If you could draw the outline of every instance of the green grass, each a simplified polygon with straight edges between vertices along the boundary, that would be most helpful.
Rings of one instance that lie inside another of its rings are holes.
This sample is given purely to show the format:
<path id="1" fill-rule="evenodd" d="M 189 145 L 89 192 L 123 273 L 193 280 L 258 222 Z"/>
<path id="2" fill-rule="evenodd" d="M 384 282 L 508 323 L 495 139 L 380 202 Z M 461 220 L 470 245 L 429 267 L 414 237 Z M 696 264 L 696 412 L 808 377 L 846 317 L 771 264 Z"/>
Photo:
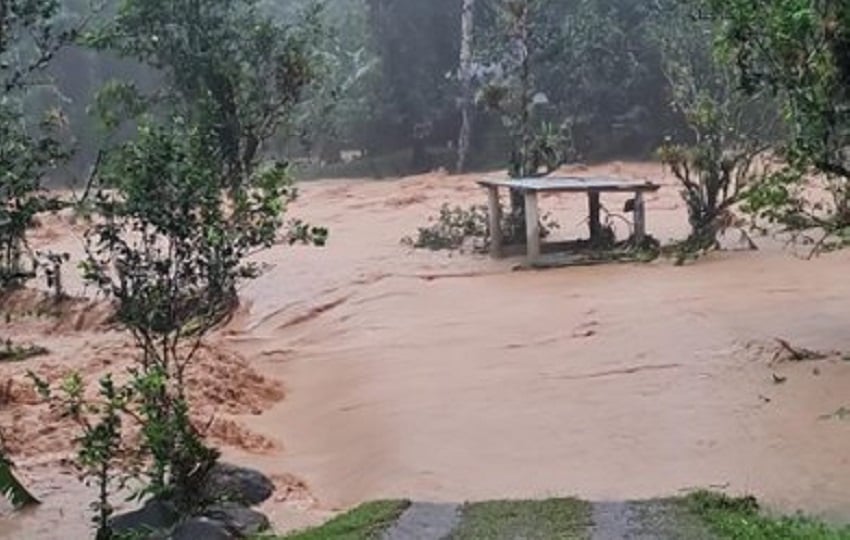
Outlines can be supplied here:
<path id="1" fill-rule="evenodd" d="M 321 527 L 291 534 L 281 538 L 280 540 L 372 540 L 379 539 L 381 534 L 411 505 L 408 501 L 378 501 L 365 504 L 353 510 L 330 521 Z"/>
<path id="2" fill-rule="evenodd" d="M 511 540 L 519 538 L 530 540 L 558 540 L 589 539 L 591 508 L 588 503 L 574 499 L 552 499 L 544 501 L 503 501 L 468 504 L 463 507 L 461 524 L 451 537 L 452 540 Z"/>
<path id="3" fill-rule="evenodd" d="M 850 540 L 850 527 L 833 528 L 819 521 L 804 516 L 782 517 L 777 518 L 766 515 L 760 511 L 758 504 L 754 498 L 731 498 L 727 496 L 708 492 L 699 492 L 682 499 L 681 503 L 693 514 L 698 516 L 721 538 L 735 540 Z"/>
<path id="4" fill-rule="evenodd" d="M 628 526 L 630 533 L 665 539 L 776 540 L 850 540 L 850 527 L 837 528 L 804 516 L 774 517 L 764 513 L 754 498 L 735 498 L 708 492 L 698 492 L 683 498 L 633 502 L 629 504 L 630 514 Z M 593 525 L 591 504 L 577 499 L 552 499 L 543 501 L 501 501 L 465 504 L 462 508 L 461 523 L 448 540 L 589 540 Z M 295 533 L 283 537 L 263 536 L 264 540 L 377 540 L 410 505 L 408 501 L 381 501 L 365 504 L 317 528 Z"/>

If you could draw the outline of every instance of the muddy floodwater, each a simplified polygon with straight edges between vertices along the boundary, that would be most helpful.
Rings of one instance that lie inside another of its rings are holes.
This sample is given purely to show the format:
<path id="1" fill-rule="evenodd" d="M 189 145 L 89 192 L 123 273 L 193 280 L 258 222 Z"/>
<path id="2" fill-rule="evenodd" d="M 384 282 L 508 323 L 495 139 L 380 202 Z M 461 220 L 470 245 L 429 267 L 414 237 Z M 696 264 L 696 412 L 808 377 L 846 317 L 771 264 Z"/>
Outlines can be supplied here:
<path id="1" fill-rule="evenodd" d="M 565 495 L 614 501 L 675 495 L 698 487 L 758 495 L 771 508 L 784 511 L 804 510 L 833 520 L 850 520 L 850 418 L 841 412 L 850 406 L 850 365 L 842 353 L 850 351 L 850 253 L 840 252 L 805 261 L 774 239 L 756 237 L 760 252 L 726 251 L 680 268 L 667 261 L 515 273 L 516 260 L 494 261 L 480 255 L 415 252 L 400 243 L 446 202 L 465 205 L 486 202 L 473 177 L 433 174 L 391 181 L 331 180 L 303 184 L 293 215 L 331 228 L 331 240 L 327 248 L 277 247 L 259 256 L 267 271 L 243 289 L 244 306 L 228 327 L 211 337 L 196 376 L 199 409 L 219 419 L 211 435 L 231 460 L 262 469 L 279 484 L 278 495 L 264 507 L 281 530 L 315 522 L 335 511 L 370 499 L 403 497 L 438 502 Z M 55 424 L 26 388 L 22 376 L 28 367 L 54 377 L 76 368 L 92 375 L 127 365 L 132 352 L 122 334 L 102 328 L 96 301 L 69 307 L 65 323 L 24 318 L 6 324 L 18 334 L 54 351 L 26 366 L 0 366 L 0 373 L 15 383 L 0 420 L 18 435 L 11 445 L 22 476 L 30 479 L 46 504 L 25 516 L 7 517 L 0 528 L 2 538 L 52 538 L 57 524 L 85 531 L 85 491 L 62 464 L 73 427 Z M 612 164 L 573 172 L 655 180 L 665 187 L 647 200 L 649 232 L 664 241 L 686 235 L 687 217 L 675 186 L 656 164 Z M 575 196 L 544 197 L 540 205 L 561 223 L 558 236 L 586 235 L 586 201 Z M 79 251 L 79 230 L 59 218 L 49 218 L 38 233 L 37 244 Z M 776 340 L 823 353 L 823 358 L 796 361 Z M 610 212 L 622 213 L 624 197 L 602 197 Z M 736 245 L 737 234 L 731 232 L 726 244 Z"/>

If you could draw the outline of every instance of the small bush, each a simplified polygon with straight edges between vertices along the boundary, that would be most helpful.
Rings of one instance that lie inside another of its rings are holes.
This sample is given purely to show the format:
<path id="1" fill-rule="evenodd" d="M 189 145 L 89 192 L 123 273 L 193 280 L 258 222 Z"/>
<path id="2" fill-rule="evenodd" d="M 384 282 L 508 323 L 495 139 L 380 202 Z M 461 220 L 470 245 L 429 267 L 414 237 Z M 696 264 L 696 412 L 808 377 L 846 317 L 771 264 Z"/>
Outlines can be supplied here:
<path id="1" fill-rule="evenodd" d="M 711 141 L 692 147 L 668 144 L 659 149 L 659 156 L 681 185 L 681 196 L 687 207 L 691 233 L 679 249 L 692 254 L 718 248 L 718 235 L 730 228 L 736 228 L 739 221 L 731 209 L 743 199 L 746 189 L 756 182 L 758 177 L 753 171 L 753 164 L 760 154 L 760 149 L 751 147 L 738 151 L 727 151 Z M 751 247 L 755 245 L 741 228 L 743 238 L 747 238 Z"/>
<path id="2" fill-rule="evenodd" d="M 133 459 L 133 445 L 125 442 L 122 418 L 122 413 L 129 411 L 128 405 L 133 398 L 131 386 L 116 385 L 109 373 L 99 381 L 97 399 L 89 400 L 84 396 L 86 384 L 77 372 L 65 377 L 55 392 L 48 384 L 33 373 L 28 372 L 40 395 L 66 418 L 79 425 L 80 433 L 75 440 L 78 446 L 75 464 L 84 483 L 97 487 L 97 499 L 89 505 L 93 512 L 92 523 L 95 529 L 95 540 L 113 540 L 117 538 L 111 529 L 110 522 L 114 509 L 109 499 L 134 475 L 121 472 L 121 468 Z"/>
<path id="3" fill-rule="evenodd" d="M 484 205 L 474 205 L 466 208 L 444 204 L 436 217 L 431 217 L 429 226 L 419 228 L 416 238 L 409 237 L 403 238 L 402 243 L 417 249 L 442 250 L 466 250 L 476 252 L 485 252 L 490 246 L 489 208 Z M 506 243 L 519 243 L 525 240 L 525 223 L 514 214 L 507 213 L 503 215 L 501 227 Z M 544 214 L 541 221 L 541 237 L 546 238 L 560 225 L 548 214 Z"/>
<path id="4" fill-rule="evenodd" d="M 478 205 L 465 208 L 459 206 L 453 207 L 445 203 L 441 208 L 438 216 L 430 219 L 431 225 L 419 228 L 416 239 L 408 237 L 403 240 L 404 243 L 418 249 L 443 250 L 457 250 L 463 248 L 467 243 L 472 243 L 472 250 L 478 250 L 486 248 L 489 240 L 489 213 L 486 206 Z"/>

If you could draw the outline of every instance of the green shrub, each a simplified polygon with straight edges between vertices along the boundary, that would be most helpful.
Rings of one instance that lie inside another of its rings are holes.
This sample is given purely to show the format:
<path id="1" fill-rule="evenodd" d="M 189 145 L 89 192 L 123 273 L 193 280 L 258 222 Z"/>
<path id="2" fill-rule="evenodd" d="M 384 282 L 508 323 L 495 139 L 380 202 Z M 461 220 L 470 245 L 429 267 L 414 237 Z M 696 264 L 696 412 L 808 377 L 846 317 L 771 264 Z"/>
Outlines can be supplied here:
<path id="1" fill-rule="evenodd" d="M 417 249 L 484 252 L 490 247 L 490 219 L 488 206 L 482 205 L 474 205 L 466 208 L 444 204 L 436 217 L 432 217 L 428 226 L 420 227 L 415 238 L 407 237 L 403 239 L 402 243 Z M 504 213 L 502 219 L 501 230 L 506 243 L 519 243 L 525 241 L 525 222 L 512 213 Z M 545 238 L 560 226 L 549 214 L 544 214 L 541 221 L 541 236 Z"/>

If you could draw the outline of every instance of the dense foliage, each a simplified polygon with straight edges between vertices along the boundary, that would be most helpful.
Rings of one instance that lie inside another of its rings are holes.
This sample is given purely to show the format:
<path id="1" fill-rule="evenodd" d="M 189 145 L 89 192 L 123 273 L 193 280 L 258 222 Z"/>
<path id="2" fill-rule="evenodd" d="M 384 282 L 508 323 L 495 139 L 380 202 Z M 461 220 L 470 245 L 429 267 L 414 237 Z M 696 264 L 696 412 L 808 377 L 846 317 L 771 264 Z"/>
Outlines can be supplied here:
<path id="1" fill-rule="evenodd" d="M 248 259 L 252 253 L 280 241 L 324 242 L 327 231 L 295 221 L 290 237 L 279 236 L 286 206 L 295 196 L 287 163 L 270 157 L 269 142 L 291 125 L 305 90 L 314 82 L 313 38 L 316 34 L 315 11 L 306 11 L 289 26 L 273 23 L 250 0 L 176 1 L 122 0 L 113 16 L 83 36 L 87 45 L 143 65 L 160 76 L 159 89 L 147 93 L 132 81 L 110 81 L 97 96 L 95 106 L 105 130 L 122 130 L 123 136 L 104 149 L 104 158 L 95 172 L 92 207 L 96 216 L 87 233 L 84 279 L 115 301 L 116 319 L 132 336 L 139 352 L 128 380 L 118 385 L 110 376 L 101 380 L 97 400 L 87 399 L 86 382 L 73 373 L 55 390 L 36 378 L 41 393 L 80 425 L 78 464 L 86 478 L 99 486 L 99 498 L 93 505 L 98 539 L 112 539 L 110 499 L 129 473 L 140 482 L 139 498 L 166 500 L 186 516 L 213 501 L 201 500 L 199 487 L 219 456 L 204 440 L 203 426 L 193 417 L 188 400 L 186 371 L 195 360 L 206 334 L 236 309 L 238 283 L 257 274 Z M 139 431 L 136 445 L 123 423 L 131 419 Z"/>
<path id="2" fill-rule="evenodd" d="M 460 71 L 462 2 L 451 0 L 339 0 L 326 3 L 313 19 L 322 23 L 321 39 L 309 44 L 310 65 L 325 82 L 305 88 L 290 130 L 274 140 L 275 152 L 300 155 L 302 162 L 331 164 L 355 156 L 366 156 L 375 167 L 365 169 L 373 174 L 414 172 L 442 166 L 454 169 L 457 162 L 455 153 L 462 124 L 462 110 L 466 110 L 470 132 L 467 166 L 474 167 L 505 165 L 514 141 L 513 127 L 504 125 L 505 114 L 480 100 L 470 108 L 470 90 L 479 92 L 512 69 L 511 39 L 506 39 L 506 17 L 512 0 L 483 0 L 468 3 L 474 12 L 474 25 L 466 69 Z M 535 105 L 535 130 L 547 123 L 549 134 L 558 134 L 557 151 L 565 159 L 587 159 L 651 155 L 666 133 L 681 127 L 681 114 L 669 105 L 669 87 L 663 74 L 660 49 L 648 30 L 659 9 L 666 10 L 666 3 L 631 0 L 584 0 L 568 3 L 533 0 L 529 22 L 535 36 L 529 60 L 535 97 L 544 98 Z M 53 70 L 62 77 L 59 87 L 85 160 L 90 164 L 97 154 L 93 144 L 102 137 L 86 117 L 87 94 L 115 74 L 139 88 L 158 89 L 162 69 L 171 78 L 174 66 L 160 66 L 143 57 L 196 38 L 163 34 L 123 60 L 110 55 L 76 49 L 61 57 Z M 312 0 L 260 1 L 254 5 L 270 24 L 293 20 L 293 15 L 311 9 Z M 142 12 L 124 15 L 126 23 L 179 15 L 155 1 Z M 221 35 L 202 35 L 197 45 L 210 44 L 209 55 L 221 54 Z M 86 176 L 87 168 L 78 162 L 78 176 Z M 196 54 L 187 49 L 178 65 Z M 118 50 L 137 43 L 113 43 Z M 106 47 L 105 35 L 94 44 Z M 234 51 L 233 66 L 243 52 Z M 203 9 L 217 9 L 214 1 Z M 261 65 L 257 73 L 269 73 Z"/>
<path id="3" fill-rule="evenodd" d="M 716 58 L 713 49 L 713 23 L 698 17 L 698 11 L 691 5 L 671 5 L 664 18 L 657 21 L 654 32 L 662 54 L 662 64 L 671 90 L 673 107 L 682 114 L 689 133 L 667 140 L 659 149 L 659 156 L 680 183 L 683 199 L 687 206 L 691 233 L 681 246 L 685 255 L 716 248 L 718 235 L 738 220 L 732 211 L 761 179 L 759 163 L 773 138 L 777 136 L 779 124 L 773 103 L 758 91 L 748 94 L 741 91 L 734 68 Z"/>
<path id="4" fill-rule="evenodd" d="M 51 207 L 50 199 L 41 189 L 42 177 L 66 155 L 54 137 L 54 129 L 61 117 L 52 111 L 38 110 L 36 122 L 24 112 L 28 94 L 46 83 L 41 77 L 45 68 L 61 47 L 74 37 L 76 31 L 72 24 L 57 24 L 56 17 L 60 10 L 60 4 L 52 0 L 4 0 L 0 5 L 0 294 L 34 276 L 37 264 L 26 240 L 27 231 L 34 226 L 36 214 Z M 11 462 L 5 455 L 0 436 L 0 494 L 7 497 L 17 506 L 38 502 L 13 475 Z M 6 349 L 12 349 L 11 342 L 6 341 Z"/>
<path id="5" fill-rule="evenodd" d="M 815 1 L 712 0 L 708 3 L 720 25 L 723 53 L 739 67 L 741 84 L 749 93 L 765 88 L 774 92 L 782 102 L 789 131 L 788 143 L 783 154 L 789 165 L 755 191 L 750 200 L 752 208 L 762 216 L 794 230 L 822 229 L 827 235 L 837 234 L 841 243 L 845 241 L 850 223 L 850 155 L 846 152 L 850 141 L 850 4 L 840 0 Z M 811 171 L 823 174 L 825 196 L 812 196 L 807 176 Z"/>
<path id="6" fill-rule="evenodd" d="M 66 155 L 55 137 L 55 130 L 61 122 L 61 113 L 40 109 L 33 115 L 26 115 L 27 96 L 37 88 L 50 84 L 44 77 L 44 70 L 60 48 L 74 37 L 76 30 L 70 24 L 60 25 L 55 20 L 60 10 L 60 3 L 50 0 L 25 1 L 13 0 L 0 4 L 0 287 L 4 288 L 21 282 L 32 276 L 35 270 L 34 254 L 30 252 L 26 242 L 26 231 L 34 225 L 35 215 L 49 206 L 48 198 L 41 189 L 43 177 Z"/>
<path id="7" fill-rule="evenodd" d="M 481 98 L 470 109 L 469 86 L 478 92 L 503 76 L 508 76 L 516 52 L 506 34 L 506 13 L 515 0 L 439 1 L 338 0 L 326 3 L 311 19 L 323 26 L 319 34 L 310 23 L 311 42 L 307 48 L 311 69 L 325 82 L 304 87 L 289 132 L 278 134 L 270 148 L 282 155 L 297 155 L 302 163 L 331 165 L 366 156 L 369 166 L 350 166 L 351 174 L 396 174 L 457 165 L 456 147 L 465 116 L 470 135 L 466 167 L 505 166 L 515 138 L 503 112 Z M 530 7 L 529 25 L 534 36 L 529 55 L 537 130 L 545 123 L 549 134 L 558 134 L 557 148 L 565 160 L 580 160 L 651 156 L 667 135 L 690 137 L 681 109 L 672 105 L 674 91 L 665 72 L 664 47 L 655 37 L 655 23 L 676 20 L 680 6 L 700 7 L 702 14 L 714 11 L 730 39 L 726 43 L 727 57 L 746 68 L 743 82 L 752 89 L 762 84 L 778 89 L 783 87 L 779 71 L 768 77 L 768 67 L 791 58 L 807 59 L 808 68 L 795 73 L 790 63 L 788 74 L 834 105 L 841 99 L 840 77 L 816 78 L 834 56 L 840 62 L 843 36 L 841 2 L 804 2 L 796 19 L 782 17 L 783 5 L 790 14 L 798 3 L 721 0 L 683 2 L 628 0 L 581 0 L 574 2 L 526 1 Z M 80 147 L 76 175 L 85 176 L 97 153 L 97 142 L 104 139 L 85 114 L 92 90 L 116 75 L 150 94 L 160 86 L 162 76 L 174 78 L 174 66 L 159 66 L 153 57 L 169 46 L 181 46 L 196 38 L 208 57 L 222 55 L 226 36 L 212 34 L 193 37 L 157 35 L 158 42 L 112 42 L 116 50 L 145 45 L 124 59 L 76 47 L 59 56 L 51 69 Z M 318 3 L 312 0 L 257 1 L 252 8 L 263 15 L 265 25 L 279 26 Z M 126 24 L 181 15 L 155 1 L 138 13 L 124 13 Z M 807 111 L 819 111 L 817 102 L 806 103 L 805 93 L 795 92 L 795 104 L 786 111 L 799 119 Z M 474 13 L 471 39 L 463 40 L 462 6 L 469 5 Z M 840 148 L 840 130 L 834 129 L 825 146 Z M 65 0 L 63 7 L 70 13 L 81 12 L 80 1 Z M 460 61 L 463 42 L 469 43 L 469 61 L 461 70 Z M 771 26 L 784 37 L 782 43 L 768 41 Z M 177 66 L 198 54 L 186 48 Z M 693 45 L 708 36 L 699 32 L 687 37 Z M 818 128 L 810 122 L 799 123 L 800 133 Z M 760 24 L 761 13 L 772 16 L 773 26 Z M 254 74 L 243 71 L 248 81 L 236 94 L 250 87 Z M 244 51 L 234 51 L 232 66 L 237 66 Z M 202 3 L 203 10 L 216 10 L 218 2 Z M 661 24 L 666 31 L 677 33 L 675 24 Z M 257 74 L 268 74 L 268 66 L 260 65 Z M 845 113 L 833 106 L 836 121 Z M 835 159 L 821 163 L 835 170 Z M 289 42 L 299 32 L 290 27 Z M 108 44 L 102 34 L 98 47 Z"/>
<path id="8" fill-rule="evenodd" d="M 315 29 L 312 11 L 289 27 L 270 22 L 249 0 L 219 0 L 212 2 L 147 2 L 124 0 L 114 20 L 87 36 L 87 43 L 146 64 L 165 77 L 159 93 L 143 94 L 131 83 L 115 83 L 105 87 L 98 100 L 107 124 L 116 125 L 121 119 L 134 118 L 140 123 L 137 139 L 120 147 L 99 180 L 118 197 L 104 196 L 100 206 L 107 222 L 96 228 L 91 268 L 98 284 L 110 279 L 97 255 L 105 253 L 112 265 L 156 273 L 164 261 L 175 270 L 166 277 L 184 280 L 176 284 L 200 313 L 213 313 L 234 300 L 237 279 L 247 273 L 242 261 L 252 250 L 274 243 L 286 203 L 294 197 L 286 162 L 268 160 L 265 145 L 288 125 L 302 93 L 314 78 L 310 52 Z M 122 274 L 112 292 L 119 295 L 126 291 L 128 275 Z M 151 287 L 150 276 L 140 276 L 138 287 Z M 155 247 L 164 245 L 170 248 L 161 254 Z M 321 241 L 324 230 L 315 230 Z"/>

